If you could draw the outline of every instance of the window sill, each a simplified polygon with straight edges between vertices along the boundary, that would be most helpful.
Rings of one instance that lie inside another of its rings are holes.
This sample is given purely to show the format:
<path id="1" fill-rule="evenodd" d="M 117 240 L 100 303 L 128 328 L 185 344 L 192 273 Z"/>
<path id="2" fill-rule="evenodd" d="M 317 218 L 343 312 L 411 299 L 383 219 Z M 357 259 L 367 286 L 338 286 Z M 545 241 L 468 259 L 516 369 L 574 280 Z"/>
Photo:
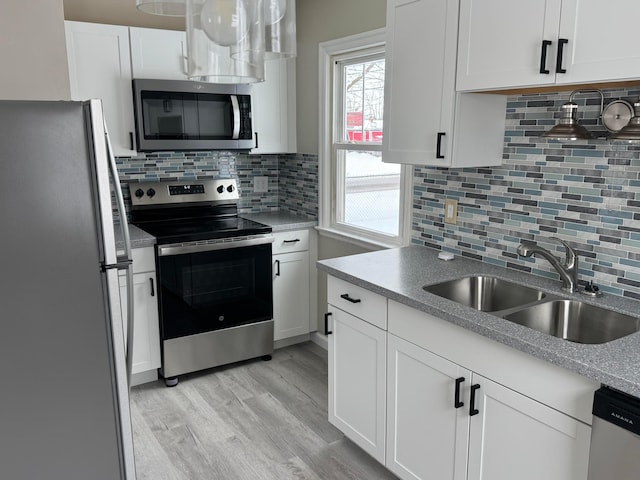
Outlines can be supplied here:
<path id="1" fill-rule="evenodd" d="M 315 228 L 321 236 L 341 241 L 372 250 L 377 250 L 395 248 L 400 247 L 400 244 L 382 242 L 359 236 L 346 233 L 340 230 L 318 226 Z"/>

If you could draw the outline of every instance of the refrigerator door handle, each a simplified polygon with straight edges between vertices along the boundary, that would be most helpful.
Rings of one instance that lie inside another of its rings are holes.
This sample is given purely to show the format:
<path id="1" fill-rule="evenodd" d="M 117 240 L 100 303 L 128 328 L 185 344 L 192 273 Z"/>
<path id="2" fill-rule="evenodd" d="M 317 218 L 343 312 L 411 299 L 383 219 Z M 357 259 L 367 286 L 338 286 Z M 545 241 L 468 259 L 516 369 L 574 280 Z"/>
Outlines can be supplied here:
<path id="1" fill-rule="evenodd" d="M 133 291 L 132 250 L 126 211 L 116 163 L 111 142 L 106 123 L 103 118 L 104 124 L 104 130 L 109 162 L 109 169 L 112 179 L 115 192 L 117 208 L 120 220 L 124 243 L 124 258 L 119 258 L 118 263 L 114 266 L 120 270 L 126 270 L 127 288 L 126 321 L 127 326 L 125 347 L 126 357 L 127 383 L 130 387 L 131 383 L 132 365 L 132 350 L 134 330 L 133 319 L 134 306 Z"/>

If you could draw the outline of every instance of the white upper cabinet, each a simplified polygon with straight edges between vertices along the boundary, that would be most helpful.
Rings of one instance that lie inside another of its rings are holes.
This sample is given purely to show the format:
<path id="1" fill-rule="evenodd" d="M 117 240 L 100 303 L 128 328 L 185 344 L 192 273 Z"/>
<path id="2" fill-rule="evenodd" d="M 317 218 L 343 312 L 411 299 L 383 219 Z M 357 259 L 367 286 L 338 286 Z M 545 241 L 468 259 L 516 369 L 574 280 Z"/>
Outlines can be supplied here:
<path id="1" fill-rule="evenodd" d="M 448 167 L 486 166 L 502 164 L 506 99 L 501 96 L 456 94 L 455 85 L 458 32 L 458 2 L 447 0 L 387 0 L 387 13 L 383 162 Z"/>
<path id="2" fill-rule="evenodd" d="M 296 98 L 295 59 L 273 59 L 265 62 L 265 82 L 252 84 L 252 117 L 255 146 L 250 152 L 256 154 L 293 153 L 297 151 L 296 130 Z"/>
<path id="3" fill-rule="evenodd" d="M 573 84 L 625 80 L 640 78 L 640 51 L 635 46 L 635 18 L 639 8 L 636 0 L 530 0 L 516 2 L 512 0 L 460 0 L 459 45 L 457 79 L 457 91 L 466 91 L 521 87 L 530 87 L 560 84 Z"/>
<path id="4" fill-rule="evenodd" d="M 145 28 L 130 27 L 130 40 L 132 71 L 133 78 L 164 79 L 186 80 L 186 33 L 182 31 L 165 30 Z"/>
<path id="5" fill-rule="evenodd" d="M 640 12 L 640 3 L 636 0 L 563 0 L 559 37 L 569 40 L 564 49 L 563 67 L 567 73 L 555 75 L 557 82 L 562 84 L 606 81 L 627 80 L 640 78 L 640 50 L 637 39 L 638 16 Z"/>
<path id="6" fill-rule="evenodd" d="M 71 94 L 73 100 L 101 99 L 106 120 L 115 155 L 120 156 L 135 156 L 133 106 L 131 80 L 131 63 L 129 49 L 129 27 L 67 21 L 65 27 Z"/>

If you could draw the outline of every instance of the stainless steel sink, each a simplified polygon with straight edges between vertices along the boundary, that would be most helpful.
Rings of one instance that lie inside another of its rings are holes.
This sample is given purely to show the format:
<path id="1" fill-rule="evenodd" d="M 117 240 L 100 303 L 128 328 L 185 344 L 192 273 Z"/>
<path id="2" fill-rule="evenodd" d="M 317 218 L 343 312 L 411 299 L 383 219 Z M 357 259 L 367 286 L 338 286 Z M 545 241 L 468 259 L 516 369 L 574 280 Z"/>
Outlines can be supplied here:
<path id="1" fill-rule="evenodd" d="M 541 303 L 507 314 L 503 318 L 510 321 L 536 330 L 551 335 L 574 342 L 588 344 L 600 344 L 620 338 L 640 330 L 640 319 L 599 307 L 573 300 L 555 300 Z"/>
<path id="2" fill-rule="evenodd" d="M 543 299 L 546 295 L 538 290 L 505 280 L 488 276 L 471 276 L 422 287 L 425 291 L 448 299 L 484 312 L 493 312 L 525 305 Z"/>

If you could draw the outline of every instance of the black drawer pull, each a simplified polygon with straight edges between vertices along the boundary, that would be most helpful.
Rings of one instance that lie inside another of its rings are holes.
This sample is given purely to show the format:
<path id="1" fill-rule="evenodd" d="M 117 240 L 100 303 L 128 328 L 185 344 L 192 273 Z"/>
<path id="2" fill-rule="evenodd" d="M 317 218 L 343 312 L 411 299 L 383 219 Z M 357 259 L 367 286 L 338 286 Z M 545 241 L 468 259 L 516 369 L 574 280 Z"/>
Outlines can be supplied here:
<path id="1" fill-rule="evenodd" d="M 152 278 L 148 279 L 150 280 L 151 293 L 150 293 L 152 297 L 155 296 L 154 279 Z"/>
<path id="2" fill-rule="evenodd" d="M 340 299 L 341 298 L 355 304 L 361 302 L 361 299 L 355 299 L 350 297 L 349 294 L 344 294 L 340 295 Z"/>
<path id="3" fill-rule="evenodd" d="M 566 74 L 567 70 L 562 68 L 563 60 L 564 49 L 564 45 L 568 44 L 569 40 L 567 39 L 560 38 L 558 41 L 558 49 L 556 65 L 556 73 Z"/>
<path id="4" fill-rule="evenodd" d="M 460 388 L 461 384 L 465 381 L 465 377 L 460 377 L 455 380 L 455 389 L 454 406 L 456 409 L 464 406 L 464 402 L 460 401 Z"/>
<path id="5" fill-rule="evenodd" d="M 333 333 L 332 331 L 329 331 L 328 326 L 328 318 L 333 314 L 330 312 L 324 314 L 324 323 L 325 327 L 324 330 L 324 334 L 327 336 Z"/>
<path id="6" fill-rule="evenodd" d="M 276 265 L 276 276 L 280 276 L 280 260 L 277 260 L 275 261 Z"/>
<path id="7" fill-rule="evenodd" d="M 255 140 L 255 146 L 254 148 L 258 149 L 259 147 L 258 136 L 258 132 L 254 132 Z"/>
<path id="8" fill-rule="evenodd" d="M 436 157 L 438 159 L 445 159 L 444 155 L 441 154 L 442 140 L 442 138 L 447 134 L 444 132 L 438 132 L 437 135 Z"/>
<path id="9" fill-rule="evenodd" d="M 130 149 L 133 150 L 135 149 L 134 142 L 134 137 L 133 132 L 130 131 L 129 133 L 130 145 Z"/>
<path id="10" fill-rule="evenodd" d="M 283 240 L 283 243 L 296 243 L 302 241 L 299 239 L 295 239 L 291 240 Z"/>
<path id="11" fill-rule="evenodd" d="M 481 385 L 477 384 L 471 386 L 470 402 L 470 406 L 469 415 L 472 416 L 479 414 L 479 410 L 475 408 L 475 398 L 476 392 L 479 388 L 480 390 L 480 386 Z"/>
<path id="12" fill-rule="evenodd" d="M 551 41 L 547 40 L 543 40 L 542 43 L 541 53 L 540 68 L 540 73 L 543 74 L 549 74 L 550 70 L 546 69 L 547 56 L 547 52 L 548 48 L 552 43 Z"/>

